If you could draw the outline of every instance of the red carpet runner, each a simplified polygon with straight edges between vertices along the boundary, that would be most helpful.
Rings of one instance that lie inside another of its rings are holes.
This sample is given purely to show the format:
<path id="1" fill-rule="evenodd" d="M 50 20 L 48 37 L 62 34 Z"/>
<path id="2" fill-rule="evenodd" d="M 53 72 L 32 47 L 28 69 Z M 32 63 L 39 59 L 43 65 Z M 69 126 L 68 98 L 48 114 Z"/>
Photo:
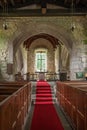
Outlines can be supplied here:
<path id="1" fill-rule="evenodd" d="M 52 95 L 50 85 L 46 82 L 45 81 L 43 82 L 38 81 L 37 83 L 36 90 L 36 101 L 34 111 L 31 125 L 31 129 L 29 130 L 64 130 L 64 128 L 63 128 L 59 118 L 54 107 L 52 100 Z"/>

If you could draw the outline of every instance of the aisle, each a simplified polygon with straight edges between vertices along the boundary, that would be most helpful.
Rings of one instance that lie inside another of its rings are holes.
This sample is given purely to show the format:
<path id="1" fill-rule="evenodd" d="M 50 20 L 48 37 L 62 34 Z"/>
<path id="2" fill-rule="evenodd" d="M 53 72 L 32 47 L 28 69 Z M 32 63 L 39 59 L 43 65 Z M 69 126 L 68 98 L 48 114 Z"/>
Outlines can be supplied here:
<path id="1" fill-rule="evenodd" d="M 61 123 L 57 113 L 54 106 L 52 98 L 51 86 L 45 81 L 42 82 L 38 81 L 36 85 L 36 98 L 34 110 L 31 124 L 30 130 L 64 130 L 64 129 Z"/>

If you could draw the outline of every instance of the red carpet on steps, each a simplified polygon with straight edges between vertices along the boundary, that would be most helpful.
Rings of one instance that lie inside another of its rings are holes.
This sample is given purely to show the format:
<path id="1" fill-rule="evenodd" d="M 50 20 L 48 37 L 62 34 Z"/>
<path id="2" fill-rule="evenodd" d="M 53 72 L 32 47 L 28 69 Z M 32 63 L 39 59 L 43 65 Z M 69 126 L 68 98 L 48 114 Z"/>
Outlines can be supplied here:
<path id="1" fill-rule="evenodd" d="M 38 81 L 36 87 L 36 99 L 34 111 L 32 119 L 31 126 L 30 130 L 64 130 L 64 129 L 57 114 L 57 113 L 53 104 L 52 97 L 51 89 L 49 84 L 45 81 L 42 82 Z"/>

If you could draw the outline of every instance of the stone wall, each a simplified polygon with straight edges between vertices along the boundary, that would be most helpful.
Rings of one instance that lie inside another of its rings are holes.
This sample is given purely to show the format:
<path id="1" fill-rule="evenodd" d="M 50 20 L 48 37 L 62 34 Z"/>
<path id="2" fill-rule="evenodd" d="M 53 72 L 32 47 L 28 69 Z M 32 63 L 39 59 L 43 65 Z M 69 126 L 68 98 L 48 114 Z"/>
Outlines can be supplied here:
<path id="1" fill-rule="evenodd" d="M 75 28 L 73 32 L 71 30 L 71 24 L 72 18 L 67 16 L 65 17 L 61 16 L 51 17 L 46 17 L 42 16 L 44 17 L 27 17 L 13 18 L 11 17 L 7 18 L 8 29 L 7 30 L 3 30 L 2 25 L 3 25 L 3 21 L 1 18 L 0 23 L 0 54 L 2 58 L 0 59 L 1 73 L 3 75 L 4 79 L 8 80 L 10 78 L 6 71 L 7 69 L 7 63 L 13 63 L 13 57 L 14 51 L 16 54 L 16 51 L 20 44 L 21 44 L 27 39 L 32 36 L 40 33 L 44 33 L 49 34 L 59 39 L 65 45 L 69 52 L 70 56 L 70 76 L 72 80 L 75 79 L 76 79 L 75 72 L 78 71 L 83 71 L 87 64 L 87 55 L 83 42 L 84 44 L 84 40 L 87 39 L 87 30 L 86 32 L 87 24 L 87 17 L 73 17 L 74 22 L 75 24 Z M 55 71 L 54 63 L 49 71 Z M 55 60 L 53 58 L 49 56 L 53 61 Z M 28 67 L 31 66 L 28 62 Z M 10 48 L 8 45 L 8 44 L 11 46 Z M 50 53 L 54 51 L 53 49 Z M 14 49 L 13 50 L 13 51 L 10 50 Z M 53 52 L 52 54 L 54 55 Z M 3 55 L 5 56 L 2 56 Z"/>
<path id="2" fill-rule="evenodd" d="M 77 45 L 73 46 L 73 48 L 72 53 L 70 61 L 70 75 L 73 80 L 77 79 L 76 78 L 76 72 L 80 72 L 84 73 L 85 71 L 86 66 L 87 68 L 87 49 L 86 51 L 87 47 L 86 44 L 85 46 L 83 42 L 83 44 L 79 44 L 76 46 Z M 84 79 L 84 75 L 82 79 L 81 77 L 81 80 Z"/>

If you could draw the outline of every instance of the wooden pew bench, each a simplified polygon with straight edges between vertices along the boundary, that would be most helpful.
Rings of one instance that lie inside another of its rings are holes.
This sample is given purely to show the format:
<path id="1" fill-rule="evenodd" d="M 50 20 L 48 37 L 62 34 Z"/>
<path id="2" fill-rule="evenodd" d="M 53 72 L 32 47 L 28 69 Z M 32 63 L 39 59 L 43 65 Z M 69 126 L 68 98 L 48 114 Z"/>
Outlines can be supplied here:
<path id="1" fill-rule="evenodd" d="M 73 82 L 67 82 L 69 83 L 63 82 L 57 82 L 57 98 L 62 109 L 66 114 L 66 116 L 67 114 L 69 118 L 70 116 L 70 118 L 75 130 L 84 130 L 82 129 L 86 130 L 87 128 L 87 82 L 84 82 L 86 83 L 79 81 L 81 82 L 75 82 L 71 81 Z"/>
<path id="2" fill-rule="evenodd" d="M 30 104 L 31 98 L 30 99 L 31 95 L 30 96 L 31 92 L 31 84 L 29 83 L 25 85 L 24 86 L 19 88 L 20 87 L 7 87 L 7 86 L 5 87 L 4 85 L 3 89 L 1 86 L 0 93 L 2 89 L 3 90 L 3 94 L 0 95 L 1 96 L 1 100 L 2 100 L 0 103 L 0 130 L 22 130 L 23 128 L 24 122 L 26 118 L 29 111 Z M 8 91 L 8 94 L 7 95 L 4 95 L 4 92 L 7 92 Z M 12 93 L 13 94 L 9 94 L 11 91 Z"/>
<path id="3" fill-rule="evenodd" d="M 9 96 L 19 89 L 21 87 L 24 85 L 25 85 L 26 82 L 0 82 L 0 103 L 2 101 Z"/>
<path id="4" fill-rule="evenodd" d="M 0 95 L 5 94 L 11 94 L 18 90 L 20 88 L 16 87 L 1 87 L 0 85 Z"/>
<path id="5" fill-rule="evenodd" d="M 2 101 L 9 96 L 19 89 L 19 87 L 11 87 L 5 86 L 7 87 L 3 86 L 0 86 L 0 103 Z"/>
<path id="6" fill-rule="evenodd" d="M 86 84 L 87 84 L 87 81 L 65 81 L 62 83 L 71 85 L 76 84 L 81 84 L 79 85 L 83 84 L 81 85 Z"/>
<path id="7" fill-rule="evenodd" d="M 1 95 L 5 94 L 3 95 L 8 94 L 9 95 L 18 90 L 18 89 L 26 84 L 26 82 L 0 82 L 0 95 Z"/>
<path id="8" fill-rule="evenodd" d="M 0 95 L 0 102 L 7 98 L 9 95 Z"/>
<path id="9" fill-rule="evenodd" d="M 77 88 L 84 91 L 87 91 L 87 82 L 83 82 L 79 81 L 77 82 L 73 81 L 75 82 L 72 81 L 67 83 L 65 81 L 65 85 L 66 84 L 73 87 Z"/>
<path id="10" fill-rule="evenodd" d="M 77 90 L 76 95 L 76 126 L 77 130 L 86 130 L 87 128 L 87 87 L 78 87 L 80 88 L 76 88 L 76 92 Z"/>
<path id="11" fill-rule="evenodd" d="M 79 89 L 87 92 L 87 87 L 79 87 Z"/>
<path id="12" fill-rule="evenodd" d="M 5 87 L 3 86 L 7 87 L 5 86 L 10 87 L 21 87 L 28 83 L 29 82 L 0 82 L 0 86 L 1 86 Z"/>

